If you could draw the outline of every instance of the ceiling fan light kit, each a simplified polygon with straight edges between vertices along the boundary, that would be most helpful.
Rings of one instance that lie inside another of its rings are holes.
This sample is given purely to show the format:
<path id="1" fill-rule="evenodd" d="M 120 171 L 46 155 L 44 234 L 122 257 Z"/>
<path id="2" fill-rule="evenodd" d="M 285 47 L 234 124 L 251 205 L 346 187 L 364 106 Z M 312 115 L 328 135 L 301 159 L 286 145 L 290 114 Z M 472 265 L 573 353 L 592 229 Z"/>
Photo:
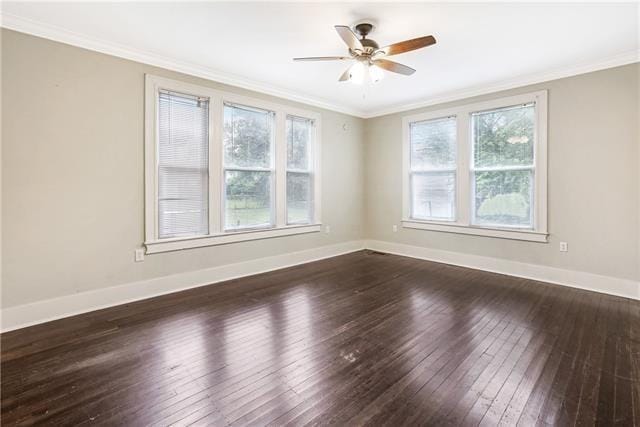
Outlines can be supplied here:
<path id="1" fill-rule="evenodd" d="M 374 27 L 372 24 L 365 22 L 358 24 L 354 27 L 355 33 L 348 26 L 336 25 L 335 28 L 338 34 L 348 47 L 349 56 L 310 57 L 294 58 L 294 61 L 326 61 L 339 60 L 356 61 L 340 76 L 339 81 L 350 81 L 356 84 L 362 84 L 366 77 L 371 83 L 376 83 L 384 78 L 384 70 L 405 75 L 412 75 L 416 70 L 405 65 L 385 59 L 386 57 L 415 50 L 435 44 L 437 40 L 431 35 L 403 41 L 380 48 L 376 41 L 367 37 Z"/>

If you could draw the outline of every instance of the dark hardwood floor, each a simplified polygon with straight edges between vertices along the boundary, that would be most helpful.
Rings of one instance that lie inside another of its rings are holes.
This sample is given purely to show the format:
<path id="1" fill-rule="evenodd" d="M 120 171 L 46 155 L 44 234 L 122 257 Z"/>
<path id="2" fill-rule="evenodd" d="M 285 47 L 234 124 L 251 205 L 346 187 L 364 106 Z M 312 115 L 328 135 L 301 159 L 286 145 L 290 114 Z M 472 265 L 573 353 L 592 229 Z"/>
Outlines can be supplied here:
<path id="1" fill-rule="evenodd" d="M 356 425 L 640 425 L 640 302 L 617 297 L 402 257 L 362 251 L 326 260 L 107 309 L 3 334 L 1 338 L 2 422 L 3 426 L 39 423 L 61 425 L 293 425 L 316 424 Z"/>

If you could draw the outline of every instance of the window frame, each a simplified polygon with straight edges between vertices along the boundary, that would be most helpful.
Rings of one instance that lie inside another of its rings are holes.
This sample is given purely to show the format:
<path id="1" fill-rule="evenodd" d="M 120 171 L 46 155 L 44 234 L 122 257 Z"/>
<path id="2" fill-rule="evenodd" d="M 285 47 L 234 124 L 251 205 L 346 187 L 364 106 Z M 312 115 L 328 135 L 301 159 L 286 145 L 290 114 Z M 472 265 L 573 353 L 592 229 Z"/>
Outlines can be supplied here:
<path id="1" fill-rule="evenodd" d="M 403 137 L 402 224 L 404 228 L 418 229 L 538 242 L 548 242 L 547 221 L 547 90 L 499 98 L 477 103 L 466 104 L 455 107 L 406 116 L 402 118 Z M 472 113 L 503 108 L 523 104 L 535 103 L 535 122 L 533 202 L 533 229 L 527 229 L 489 225 L 473 224 L 472 218 L 474 183 L 472 182 L 473 158 L 472 122 L 471 117 Z M 411 217 L 411 202 L 412 198 L 410 176 L 410 123 L 456 116 L 457 130 L 457 156 L 455 221 L 444 221 L 415 219 Z"/>
<path id="2" fill-rule="evenodd" d="M 272 102 L 167 78 L 145 74 L 145 114 L 144 149 L 145 169 L 144 180 L 145 202 L 145 245 L 147 254 L 208 246 L 306 233 L 319 232 L 321 228 L 321 186 L 320 171 L 321 117 L 319 113 Z M 158 101 L 160 89 L 201 97 L 209 98 L 209 235 L 185 236 L 160 239 L 158 232 Z M 225 189 L 224 172 L 223 144 L 224 108 L 225 103 L 257 108 L 274 112 L 273 183 L 272 199 L 275 224 L 268 228 L 245 228 L 224 230 L 224 194 Z M 311 223 L 303 224 L 287 224 L 286 201 L 286 148 L 286 115 L 308 118 L 314 122 L 314 137 L 312 142 L 313 160 L 313 219 Z"/>

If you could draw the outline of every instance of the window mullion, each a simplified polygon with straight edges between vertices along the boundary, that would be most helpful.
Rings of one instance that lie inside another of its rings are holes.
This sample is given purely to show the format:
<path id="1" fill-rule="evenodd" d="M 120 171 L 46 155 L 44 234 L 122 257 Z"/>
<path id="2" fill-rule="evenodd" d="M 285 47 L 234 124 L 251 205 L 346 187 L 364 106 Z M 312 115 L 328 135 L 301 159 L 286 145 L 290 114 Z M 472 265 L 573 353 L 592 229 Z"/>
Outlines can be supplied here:
<path id="1" fill-rule="evenodd" d="M 223 124 L 223 104 L 221 98 L 211 99 L 211 105 L 209 117 L 209 218 L 209 234 L 217 234 L 221 232 L 222 226 L 223 205 L 222 200 L 224 196 L 223 191 L 224 173 L 222 165 L 223 143 L 223 134 L 222 130 Z"/>
<path id="2" fill-rule="evenodd" d="M 534 201 L 536 209 L 534 220 L 534 228 L 539 231 L 547 233 L 547 92 L 540 92 L 536 97 L 536 116 L 535 137 L 534 154 L 535 170 Z"/>
<path id="3" fill-rule="evenodd" d="M 411 121 L 405 117 L 402 121 L 402 215 L 401 220 L 408 220 L 412 217 L 411 206 L 412 191 L 411 184 L 411 175 L 410 152 L 411 148 L 410 141 L 410 131 Z"/>
<path id="4" fill-rule="evenodd" d="M 286 120 L 286 115 L 284 111 L 276 111 L 275 154 L 275 191 L 276 213 L 276 226 L 279 227 L 285 226 L 287 221 L 286 216 L 286 172 L 287 161 Z"/>
<path id="5" fill-rule="evenodd" d="M 145 242 L 156 241 L 159 235 L 158 226 L 158 147 L 159 126 L 158 89 L 156 84 L 147 75 L 145 78 L 145 191 Z"/>
<path id="6" fill-rule="evenodd" d="M 458 169 L 456 177 L 457 189 L 457 208 L 456 223 L 463 225 L 469 225 L 470 221 L 471 197 L 470 182 L 471 184 L 470 171 L 472 167 L 471 144 L 470 124 L 469 115 L 464 113 L 457 116 L 457 161 Z"/>

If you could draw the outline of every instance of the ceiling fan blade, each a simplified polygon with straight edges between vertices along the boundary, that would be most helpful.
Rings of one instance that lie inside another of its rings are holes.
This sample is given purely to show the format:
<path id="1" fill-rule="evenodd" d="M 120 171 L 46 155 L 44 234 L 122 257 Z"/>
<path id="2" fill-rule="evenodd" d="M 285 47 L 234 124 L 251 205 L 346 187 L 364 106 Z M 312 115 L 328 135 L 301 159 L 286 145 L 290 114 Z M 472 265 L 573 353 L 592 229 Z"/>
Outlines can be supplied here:
<path id="1" fill-rule="evenodd" d="M 350 28 L 347 26 L 336 25 L 335 28 L 339 35 L 351 50 L 354 51 L 358 50 L 360 51 L 364 51 L 364 47 L 360 41 Z"/>
<path id="2" fill-rule="evenodd" d="M 351 67 L 350 67 L 346 69 L 344 73 L 340 76 L 339 81 L 348 81 L 350 77 L 350 73 Z"/>
<path id="3" fill-rule="evenodd" d="M 431 35 L 429 36 L 421 37 L 400 42 L 389 45 L 379 49 L 376 53 L 380 52 L 386 56 L 390 56 L 426 47 L 432 45 L 436 43 L 436 39 Z"/>
<path id="4" fill-rule="evenodd" d="M 405 75 L 412 75 L 416 70 L 412 68 L 405 65 L 384 59 L 379 59 L 371 62 L 375 65 L 388 71 L 389 71 Z"/>
<path id="5" fill-rule="evenodd" d="M 339 56 L 330 56 L 326 57 L 307 57 L 293 58 L 294 61 L 324 61 L 343 60 L 348 60 L 352 59 L 351 57 Z"/>

